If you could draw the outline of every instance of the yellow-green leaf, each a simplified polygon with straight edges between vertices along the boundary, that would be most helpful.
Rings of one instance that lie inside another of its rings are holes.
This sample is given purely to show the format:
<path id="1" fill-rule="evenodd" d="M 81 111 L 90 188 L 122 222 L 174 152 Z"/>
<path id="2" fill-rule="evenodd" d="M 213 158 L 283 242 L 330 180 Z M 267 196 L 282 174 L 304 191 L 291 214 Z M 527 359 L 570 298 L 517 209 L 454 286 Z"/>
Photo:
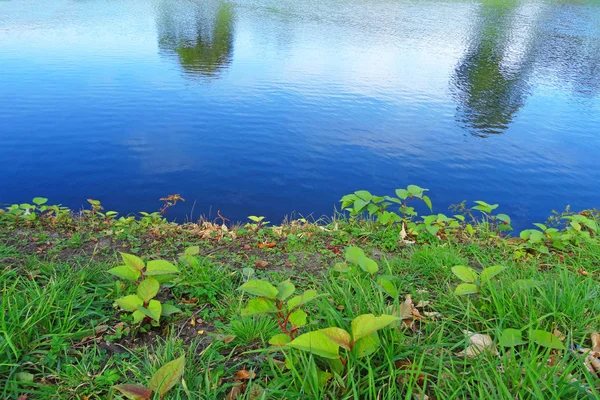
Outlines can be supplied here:
<path id="1" fill-rule="evenodd" d="M 294 326 L 299 327 L 306 325 L 307 321 L 307 314 L 303 310 L 299 309 L 290 314 L 288 319 Z"/>
<path id="2" fill-rule="evenodd" d="M 178 273 L 180 271 L 173 264 L 167 261 L 163 260 L 152 260 L 148 262 L 146 269 L 146 275 L 151 276 L 157 275 L 174 274 Z"/>
<path id="3" fill-rule="evenodd" d="M 277 346 L 283 346 L 287 344 L 291 341 L 289 335 L 285 334 L 276 334 L 268 341 L 270 345 Z"/>
<path id="4" fill-rule="evenodd" d="M 180 313 L 181 311 L 180 309 L 172 305 L 168 304 L 162 304 L 161 316 L 167 316 L 171 315 L 175 313 Z"/>
<path id="5" fill-rule="evenodd" d="M 238 290 L 243 290 L 252 295 L 274 299 L 278 296 L 278 289 L 269 282 L 260 280 L 250 280 L 238 288 Z"/>
<path id="6" fill-rule="evenodd" d="M 363 250 L 357 247 L 351 246 L 346 249 L 345 253 L 345 257 L 347 261 L 356 265 L 358 265 L 359 259 L 365 257 L 365 254 Z"/>
<path id="7" fill-rule="evenodd" d="M 469 283 L 465 283 L 458 285 L 455 290 L 454 293 L 458 295 L 463 295 L 474 294 L 478 292 L 478 288 L 477 285 Z"/>
<path id="8" fill-rule="evenodd" d="M 454 274 L 455 275 L 461 280 L 464 282 L 469 283 L 473 283 L 477 281 L 478 279 L 478 275 L 476 271 L 469 267 L 458 265 L 460 266 L 455 266 L 451 269 Z"/>
<path id="9" fill-rule="evenodd" d="M 134 325 L 140 322 L 144 319 L 146 315 L 140 311 L 138 310 L 137 310 L 132 313 Z"/>
<path id="10" fill-rule="evenodd" d="M 339 346 L 331 340 L 323 333 L 319 331 L 315 331 L 306 333 L 299 336 L 289 343 L 288 342 L 287 346 L 312 353 L 325 358 L 334 359 L 339 358 Z"/>
<path id="11" fill-rule="evenodd" d="M 504 270 L 507 268 L 504 266 L 492 266 L 486 268 L 482 271 L 480 275 L 481 277 L 481 282 L 483 283 L 487 282 Z"/>
<path id="12" fill-rule="evenodd" d="M 316 298 L 317 294 L 316 290 L 310 290 L 305 291 L 302 295 L 300 295 L 296 296 L 292 298 L 287 302 L 288 308 L 290 311 L 297 307 L 301 306 Z"/>
<path id="13" fill-rule="evenodd" d="M 128 267 L 133 271 L 137 271 L 138 272 L 142 271 L 144 267 L 144 263 L 143 260 L 136 256 L 131 254 L 124 253 L 120 253 L 124 263 Z"/>
<path id="14" fill-rule="evenodd" d="M 282 301 L 284 300 L 293 294 L 295 290 L 295 287 L 293 283 L 288 279 L 288 280 L 283 281 L 278 284 L 277 289 L 278 290 L 277 299 Z"/>
<path id="15" fill-rule="evenodd" d="M 352 351 L 358 359 L 359 358 L 364 357 L 373 353 L 379 348 L 380 342 L 377 332 L 372 332 L 372 333 L 362 338 L 355 343 Z"/>
<path id="16" fill-rule="evenodd" d="M 366 272 L 370 274 L 375 274 L 379 269 L 379 268 L 376 262 L 372 259 L 365 256 L 358 259 L 358 264 L 361 269 Z"/>
<path id="17" fill-rule="evenodd" d="M 533 330 L 530 334 L 530 339 L 539 345 L 552 349 L 556 349 L 563 350 L 566 348 L 565 347 L 558 337 L 554 336 L 552 333 L 541 330 Z"/>
<path id="18" fill-rule="evenodd" d="M 144 302 L 141 298 L 136 295 L 130 295 L 123 297 L 116 300 L 116 301 L 120 308 L 126 311 L 132 312 L 136 310 L 138 306 L 140 306 L 144 304 Z"/>
<path id="19" fill-rule="evenodd" d="M 345 330 L 341 328 L 335 327 L 325 328 L 320 330 L 320 332 L 324 333 L 328 338 L 340 346 L 348 350 L 350 350 L 351 341 L 351 337 L 349 333 Z"/>
<path id="20" fill-rule="evenodd" d="M 274 300 L 262 297 L 258 298 L 253 298 L 249 300 L 245 308 L 241 310 L 241 316 L 245 317 L 250 315 L 266 313 L 277 312 Z"/>
<path id="21" fill-rule="evenodd" d="M 155 297 L 159 290 L 160 286 L 159 282 L 155 278 L 149 277 L 142 281 L 139 285 L 137 289 L 137 294 L 144 302 L 148 302 L 150 300 Z"/>
<path id="22" fill-rule="evenodd" d="M 522 333 L 519 329 L 508 328 L 503 330 L 500 336 L 499 341 L 500 345 L 506 347 L 513 347 L 519 345 L 525 344 L 527 342 L 522 339 Z"/>
<path id="23" fill-rule="evenodd" d="M 198 255 L 200 250 L 199 247 L 200 246 L 191 246 L 187 248 L 186 248 L 184 252 L 184 255 L 189 256 L 194 256 Z"/>
<path id="24" fill-rule="evenodd" d="M 108 273 L 112 274 L 122 279 L 124 279 L 132 281 L 137 281 L 140 276 L 140 272 L 136 270 L 132 270 L 130 267 L 123 265 L 125 266 L 120 266 L 112 268 L 113 269 L 108 270 Z"/>
<path id="25" fill-rule="evenodd" d="M 356 342 L 362 338 L 371 334 L 400 319 L 400 318 L 390 315 L 384 314 L 376 318 L 373 314 L 363 314 L 354 319 L 351 324 L 353 341 Z"/>
<path id="26" fill-rule="evenodd" d="M 184 373 L 185 361 L 184 356 L 181 357 L 162 366 L 152 377 L 149 383 L 149 388 L 157 392 L 161 397 L 167 392 L 180 380 Z"/>
<path id="27" fill-rule="evenodd" d="M 147 316 L 156 321 L 159 322 L 162 311 L 162 306 L 160 302 L 156 300 L 150 300 L 150 301 L 147 308 L 142 306 L 138 306 L 138 310 Z"/>

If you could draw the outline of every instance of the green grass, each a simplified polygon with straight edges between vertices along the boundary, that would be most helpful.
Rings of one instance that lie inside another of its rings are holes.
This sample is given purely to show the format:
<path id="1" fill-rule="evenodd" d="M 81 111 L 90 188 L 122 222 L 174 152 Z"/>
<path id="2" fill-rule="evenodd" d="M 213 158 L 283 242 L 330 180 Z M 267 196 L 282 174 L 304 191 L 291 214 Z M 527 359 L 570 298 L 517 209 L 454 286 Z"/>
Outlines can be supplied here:
<path id="1" fill-rule="evenodd" d="M 398 243 L 399 228 L 376 229 L 375 224 L 337 220 L 322 229 L 315 225 L 285 226 L 286 238 L 269 228 L 232 237 L 199 238 L 190 234 L 166 229 L 154 237 L 137 231 L 131 240 L 125 233 L 118 240 L 94 229 L 67 236 L 68 230 L 31 226 L 28 231 L 0 228 L 0 398 L 13 399 L 27 393 L 29 399 L 96 399 L 119 398 L 112 386 L 119 383 L 146 384 L 158 367 L 184 354 L 187 358 L 183 380 L 168 393 L 167 399 L 224 399 L 240 387 L 238 399 L 407 399 L 419 398 L 442 399 L 595 399 L 600 397 L 600 378 L 585 368 L 583 356 L 567 349 L 578 346 L 591 347 L 590 333 L 600 330 L 600 245 L 597 240 L 548 255 L 517 256 L 517 245 L 501 239 L 490 240 L 488 232 L 479 240 L 425 240 L 409 245 Z M 342 372 L 324 375 L 335 370 L 325 359 L 295 349 L 269 347 L 268 340 L 279 328 L 270 316 L 241 317 L 239 312 L 249 298 L 237 289 L 247 278 L 241 274 L 243 268 L 254 268 L 254 277 L 276 283 L 289 277 L 299 290 L 316 289 L 321 296 L 307 305 L 308 323 L 299 333 L 334 326 L 348 330 L 356 315 L 393 313 L 410 294 L 415 303 L 427 302 L 418 312 L 424 317 L 408 327 L 401 323 L 379 331 L 380 346 L 375 353 L 362 359 L 340 350 L 347 363 Z M 181 265 L 180 284 L 159 293 L 184 311 L 180 315 L 163 320 L 159 327 L 135 326 L 112 303 L 129 290 L 105 272 L 119 263 L 118 251 L 136 252 L 147 259 L 161 258 L 176 261 L 178 255 L 188 245 L 198 245 L 201 252 L 195 265 Z M 380 274 L 389 276 L 401 294 L 396 298 L 389 297 L 367 273 L 341 274 L 332 270 L 347 245 L 358 245 L 379 262 Z M 476 295 L 460 297 L 452 293 L 460 282 L 450 271 L 454 265 L 468 265 L 477 270 L 493 265 L 504 265 L 506 269 Z M 520 329 L 526 339 L 532 330 L 561 331 L 567 350 L 551 350 L 530 341 L 514 349 L 499 346 L 499 337 L 504 328 Z M 467 331 L 491 336 L 495 349 L 470 358 L 460 354 L 469 346 Z M 236 371 L 251 370 L 257 375 L 250 381 L 236 379 Z M 514 281 L 530 278 L 538 283 L 533 288 L 517 288 Z M 274 248 L 258 248 L 259 243 L 276 242 Z"/>

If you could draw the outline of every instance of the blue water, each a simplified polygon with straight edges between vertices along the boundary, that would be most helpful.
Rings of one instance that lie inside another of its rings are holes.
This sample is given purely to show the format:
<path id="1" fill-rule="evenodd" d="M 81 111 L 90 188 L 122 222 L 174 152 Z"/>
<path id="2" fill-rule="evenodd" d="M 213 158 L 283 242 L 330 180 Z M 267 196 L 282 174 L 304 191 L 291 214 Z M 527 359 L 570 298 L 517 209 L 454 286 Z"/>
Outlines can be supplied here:
<path id="1" fill-rule="evenodd" d="M 158 210 L 160 197 L 179 192 L 187 201 L 171 210 L 168 215 L 180 221 L 203 214 L 215 217 L 217 210 L 234 221 L 250 215 L 265 215 L 274 223 L 293 211 L 303 215 L 330 215 L 342 195 L 362 188 L 383 195 L 412 183 L 429 188 L 435 211 L 446 212 L 448 205 L 466 199 L 501 203 L 500 210 L 511 215 L 519 228 L 546 218 L 552 209 L 600 206 L 600 4 L 592 1 L 489 1 L 245 0 L 225 2 L 205 0 L 55 0 L 51 1 L 1 0 L 0 9 L 0 204 L 26 202 L 38 195 L 74 208 L 86 205 L 86 198 L 100 199 L 105 208 L 127 213 Z"/>

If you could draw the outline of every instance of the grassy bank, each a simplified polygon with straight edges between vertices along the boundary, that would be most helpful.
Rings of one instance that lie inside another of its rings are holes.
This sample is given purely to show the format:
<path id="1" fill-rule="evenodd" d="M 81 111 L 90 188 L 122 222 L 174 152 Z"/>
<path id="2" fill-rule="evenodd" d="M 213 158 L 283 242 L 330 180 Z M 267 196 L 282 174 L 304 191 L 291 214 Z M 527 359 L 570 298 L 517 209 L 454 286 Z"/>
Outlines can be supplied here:
<path id="1" fill-rule="evenodd" d="M 225 220 L 178 225 L 165 221 L 159 213 L 123 218 L 105 211 L 94 201 L 78 218 L 64 208 L 47 206 L 44 198 L 0 213 L 0 283 L 1 293 L 0 340 L 0 397 L 10 399 L 100 399 L 124 397 L 115 385 L 130 383 L 147 386 L 160 367 L 185 355 L 183 373 L 173 370 L 173 385 L 165 399 L 443 399 L 458 398 L 481 399 L 594 399 L 599 397 L 600 313 L 600 232 L 597 212 L 565 213 L 530 231 L 510 234 L 510 217 L 495 212 L 495 206 L 481 202 L 470 208 L 458 207 L 453 216 L 420 217 L 406 200 L 424 201 L 424 191 L 397 195 L 398 203 L 359 192 L 344 198 L 342 206 L 350 212 L 318 223 L 294 219 L 276 227 L 255 216 L 246 224 L 232 225 Z M 143 304 L 130 309 L 121 298 L 141 295 Z M 161 385 L 155 379 L 152 396 L 160 399 Z M 154 301 L 162 305 L 157 314 L 153 309 Z M 145 291 L 152 283 L 161 289 Z"/>

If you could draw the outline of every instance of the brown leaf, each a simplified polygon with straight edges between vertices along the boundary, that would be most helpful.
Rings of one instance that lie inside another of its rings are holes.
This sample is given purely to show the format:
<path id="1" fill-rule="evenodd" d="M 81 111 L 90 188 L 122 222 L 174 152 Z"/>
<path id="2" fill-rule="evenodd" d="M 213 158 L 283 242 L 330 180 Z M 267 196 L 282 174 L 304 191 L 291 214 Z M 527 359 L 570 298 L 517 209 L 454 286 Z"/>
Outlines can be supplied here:
<path id="1" fill-rule="evenodd" d="M 18 396 L 18 400 L 28 400 L 28 394 L 22 394 Z"/>
<path id="2" fill-rule="evenodd" d="M 256 246 L 261 249 L 266 248 L 271 248 L 276 246 L 276 242 L 271 242 L 267 243 L 260 243 Z"/>
<path id="3" fill-rule="evenodd" d="M 247 244 L 244 244 L 243 247 L 246 251 L 247 250 L 251 249 L 251 246 Z"/>
<path id="4" fill-rule="evenodd" d="M 238 370 L 235 375 L 235 380 L 239 380 L 240 381 L 253 379 L 257 376 L 256 375 L 255 373 L 244 369 L 245 370 Z"/>
<path id="5" fill-rule="evenodd" d="M 592 351 L 596 353 L 600 353 L 600 333 L 595 332 L 591 334 L 592 350 Z"/>
<path id="6" fill-rule="evenodd" d="M 578 272 L 579 274 L 584 276 L 588 276 L 589 274 L 588 272 L 582 269 L 579 269 Z"/>
<path id="7" fill-rule="evenodd" d="M 265 261 L 260 260 L 256 260 L 255 264 L 255 268 L 259 269 L 263 269 L 267 267 L 269 263 Z"/>
<path id="8" fill-rule="evenodd" d="M 234 400 L 238 399 L 238 397 L 242 395 L 246 388 L 246 385 L 247 384 L 243 383 L 232 387 L 226 398 L 226 400 Z"/>
<path id="9" fill-rule="evenodd" d="M 558 338 L 561 342 L 565 340 L 566 336 L 563 334 L 557 329 L 556 328 L 553 332 L 553 335 Z"/>

